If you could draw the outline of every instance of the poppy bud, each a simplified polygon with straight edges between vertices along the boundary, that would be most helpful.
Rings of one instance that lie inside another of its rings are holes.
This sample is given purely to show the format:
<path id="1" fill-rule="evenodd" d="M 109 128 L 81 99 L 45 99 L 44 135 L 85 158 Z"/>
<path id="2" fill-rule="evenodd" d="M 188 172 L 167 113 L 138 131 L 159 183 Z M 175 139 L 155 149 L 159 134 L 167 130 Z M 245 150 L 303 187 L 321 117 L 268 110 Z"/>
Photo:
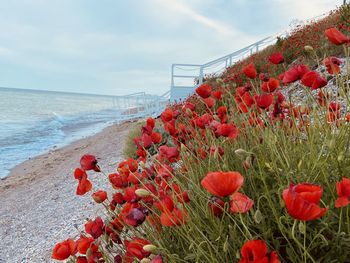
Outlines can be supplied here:
<path id="1" fill-rule="evenodd" d="M 140 197 L 148 197 L 150 194 L 150 192 L 145 189 L 137 189 L 136 191 L 135 189 L 135 194 Z"/>
<path id="2" fill-rule="evenodd" d="M 235 149 L 235 154 L 239 156 L 244 156 L 248 154 L 250 154 L 245 150 L 240 148 L 236 150 Z"/>
<path id="3" fill-rule="evenodd" d="M 215 159 L 218 157 L 218 149 L 217 147 L 214 151 L 213 155 Z"/>
<path id="4" fill-rule="evenodd" d="M 157 250 L 157 247 L 155 245 L 151 244 L 146 244 L 148 245 L 143 246 L 143 250 L 147 252 L 151 252 L 151 253 Z"/>
<path id="5" fill-rule="evenodd" d="M 248 156 L 245 160 L 243 164 L 246 169 L 249 169 L 253 163 L 254 159 L 254 157 L 250 156 Z"/>
<path id="6" fill-rule="evenodd" d="M 255 212 L 253 217 L 255 222 L 258 224 L 263 220 L 263 216 L 260 210 L 259 209 L 255 211 L 257 212 Z"/>
<path id="7" fill-rule="evenodd" d="M 92 255 L 92 249 L 90 248 L 88 248 L 86 252 L 86 256 L 89 257 Z"/>
<path id="8" fill-rule="evenodd" d="M 307 52 L 311 52 L 310 53 L 314 51 L 313 47 L 309 45 L 305 45 L 307 46 L 304 46 L 304 50 Z"/>
<path id="9" fill-rule="evenodd" d="M 305 234 L 305 229 L 304 222 L 300 221 L 298 227 L 300 233 Z"/>
<path id="10" fill-rule="evenodd" d="M 100 203 L 104 202 L 107 198 L 107 192 L 102 190 L 100 190 L 92 194 L 92 197 L 96 203 Z"/>

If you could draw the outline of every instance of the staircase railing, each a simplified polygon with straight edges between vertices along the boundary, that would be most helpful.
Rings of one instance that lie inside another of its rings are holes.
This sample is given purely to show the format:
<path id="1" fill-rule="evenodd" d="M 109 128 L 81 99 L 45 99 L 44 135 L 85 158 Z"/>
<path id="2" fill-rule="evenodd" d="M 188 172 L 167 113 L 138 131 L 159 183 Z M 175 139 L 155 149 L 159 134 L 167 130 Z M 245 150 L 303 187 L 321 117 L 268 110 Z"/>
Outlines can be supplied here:
<path id="1" fill-rule="evenodd" d="M 223 72 L 227 68 L 231 66 L 238 61 L 243 59 L 261 50 L 277 41 L 277 38 L 288 37 L 292 29 L 281 31 L 281 32 L 272 36 L 267 37 L 252 44 L 246 47 L 224 56 L 208 62 L 204 64 L 171 64 L 171 76 L 170 99 L 171 102 L 180 101 L 186 98 L 194 92 L 195 88 L 202 84 L 206 75 L 217 75 Z M 325 17 L 329 13 L 326 13 L 319 16 L 303 21 L 299 21 L 298 24 L 307 24 Z"/>

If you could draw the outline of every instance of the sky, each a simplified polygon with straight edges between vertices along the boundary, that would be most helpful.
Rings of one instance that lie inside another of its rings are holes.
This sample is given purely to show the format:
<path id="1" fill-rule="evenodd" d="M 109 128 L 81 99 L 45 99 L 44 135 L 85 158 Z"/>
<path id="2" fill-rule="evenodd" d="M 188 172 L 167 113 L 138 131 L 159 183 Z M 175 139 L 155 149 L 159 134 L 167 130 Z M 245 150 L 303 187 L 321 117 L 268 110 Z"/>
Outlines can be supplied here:
<path id="1" fill-rule="evenodd" d="M 344 2 L 339 0 L 153 0 L 0 0 L 0 87 L 4 87 L 115 95 L 123 95 L 143 91 L 152 94 L 162 94 L 170 89 L 170 71 L 172 63 L 183 63 L 202 64 L 235 51 L 259 40 L 289 27 L 292 21 L 308 19 L 329 11 Z"/>

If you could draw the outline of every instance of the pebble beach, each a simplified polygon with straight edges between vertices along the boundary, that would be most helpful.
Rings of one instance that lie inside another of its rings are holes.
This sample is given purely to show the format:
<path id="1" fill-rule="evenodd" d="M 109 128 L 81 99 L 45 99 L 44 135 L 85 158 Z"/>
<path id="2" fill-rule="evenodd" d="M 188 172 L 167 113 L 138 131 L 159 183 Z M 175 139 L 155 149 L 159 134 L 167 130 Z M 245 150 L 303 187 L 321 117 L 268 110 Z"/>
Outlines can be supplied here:
<path id="1" fill-rule="evenodd" d="M 79 161 L 81 156 L 88 153 L 96 156 L 102 170 L 106 173 L 114 172 L 117 164 L 123 159 L 123 149 L 128 133 L 135 123 L 128 122 L 118 125 L 113 125 L 94 135 L 74 142 L 62 148 L 52 150 L 47 153 L 28 160 L 12 169 L 9 176 L 4 179 L 0 180 L 0 234 L 1 238 L 0 247 L 0 263 L 30 263 L 53 262 L 50 257 L 54 244 L 65 239 L 78 236 L 79 232 L 76 226 L 81 226 L 86 218 L 93 217 L 97 212 L 102 213 L 104 209 L 93 202 L 90 192 L 84 196 L 75 195 L 77 183 L 73 176 L 74 168 L 79 166 Z M 89 173 L 89 178 L 93 184 L 93 191 L 108 187 L 108 179 L 101 173 Z"/>

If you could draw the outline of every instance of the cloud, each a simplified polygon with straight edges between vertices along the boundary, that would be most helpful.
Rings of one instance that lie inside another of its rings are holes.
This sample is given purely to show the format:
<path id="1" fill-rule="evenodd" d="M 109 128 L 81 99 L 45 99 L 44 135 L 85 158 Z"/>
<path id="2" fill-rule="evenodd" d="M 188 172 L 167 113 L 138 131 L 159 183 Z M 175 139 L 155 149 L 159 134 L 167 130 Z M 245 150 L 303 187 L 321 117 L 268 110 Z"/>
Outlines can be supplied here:
<path id="1" fill-rule="evenodd" d="M 0 57 L 7 57 L 13 55 L 15 52 L 12 50 L 6 47 L 0 46 Z"/>
<path id="2" fill-rule="evenodd" d="M 279 10 L 287 15 L 291 19 L 296 18 L 305 20 L 306 19 L 310 19 L 317 16 L 321 15 L 330 11 L 330 9 L 335 8 L 337 3 L 334 2 L 334 0 L 296 0 L 292 1 L 280 0 L 269 0 L 268 2 L 273 6 L 275 5 Z M 338 1 L 338 5 L 340 5 L 342 1 Z"/>
<path id="3" fill-rule="evenodd" d="M 162 10 L 164 8 L 170 10 L 175 13 L 184 15 L 189 19 L 197 22 L 206 27 L 214 30 L 218 33 L 224 35 L 235 35 L 239 32 L 230 26 L 222 22 L 212 18 L 205 16 L 200 13 L 193 7 L 186 2 L 178 0 L 152 0 L 153 4 L 159 6 L 158 10 Z M 169 15 L 166 11 L 164 15 Z"/>

